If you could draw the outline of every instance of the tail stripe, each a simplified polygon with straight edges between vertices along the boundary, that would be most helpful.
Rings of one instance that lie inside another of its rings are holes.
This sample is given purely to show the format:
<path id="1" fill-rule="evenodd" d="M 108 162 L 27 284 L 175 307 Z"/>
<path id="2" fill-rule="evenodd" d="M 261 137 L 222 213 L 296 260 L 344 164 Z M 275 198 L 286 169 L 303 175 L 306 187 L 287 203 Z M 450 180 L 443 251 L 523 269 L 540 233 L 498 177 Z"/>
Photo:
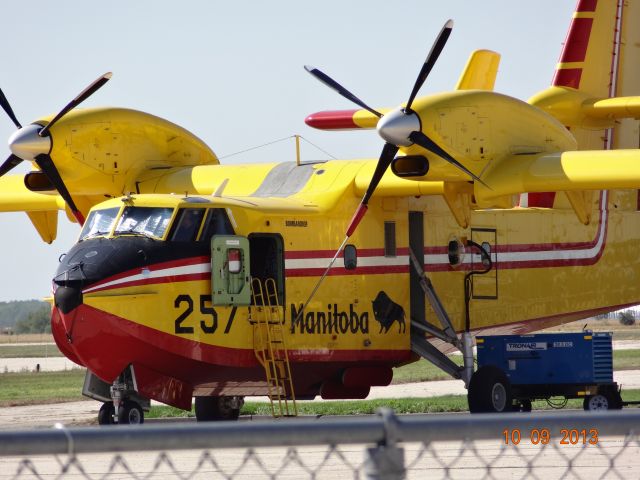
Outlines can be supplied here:
<path id="1" fill-rule="evenodd" d="M 565 47 L 563 50 L 560 60 L 561 63 L 576 62 L 584 62 L 585 59 L 593 22 L 593 18 L 573 18 L 568 34 Z"/>

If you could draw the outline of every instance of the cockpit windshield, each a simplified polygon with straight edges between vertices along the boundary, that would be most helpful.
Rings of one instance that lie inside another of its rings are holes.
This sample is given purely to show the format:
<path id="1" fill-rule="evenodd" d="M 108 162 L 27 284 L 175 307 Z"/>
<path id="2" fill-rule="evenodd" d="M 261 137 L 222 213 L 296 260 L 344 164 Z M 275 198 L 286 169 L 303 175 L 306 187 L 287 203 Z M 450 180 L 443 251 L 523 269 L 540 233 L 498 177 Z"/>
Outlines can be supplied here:
<path id="1" fill-rule="evenodd" d="M 151 207 L 136 207 L 130 206 L 125 208 L 119 221 L 114 234 L 121 234 L 139 235 L 153 237 L 161 239 L 164 235 L 172 216 L 173 208 Z"/>
<path id="2" fill-rule="evenodd" d="M 84 240 L 91 237 L 106 235 L 110 233 L 116 218 L 120 209 L 117 207 L 98 210 L 93 210 L 89 215 L 84 225 L 80 235 L 80 241 Z"/>

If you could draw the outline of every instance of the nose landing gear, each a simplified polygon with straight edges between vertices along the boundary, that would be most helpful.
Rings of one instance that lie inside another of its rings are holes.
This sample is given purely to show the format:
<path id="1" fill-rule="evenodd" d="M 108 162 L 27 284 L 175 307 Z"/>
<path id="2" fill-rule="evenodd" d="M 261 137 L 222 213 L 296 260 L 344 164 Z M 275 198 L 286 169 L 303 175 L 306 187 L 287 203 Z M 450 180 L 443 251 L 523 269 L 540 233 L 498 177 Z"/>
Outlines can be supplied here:
<path id="1" fill-rule="evenodd" d="M 102 425 L 123 424 L 144 424 L 144 412 L 148 412 L 150 408 L 150 400 L 139 395 L 135 388 L 134 376 L 129 366 L 122 373 L 111 385 L 103 381 L 88 371 L 85 380 L 83 395 L 103 402 L 98 414 L 98 423 Z"/>

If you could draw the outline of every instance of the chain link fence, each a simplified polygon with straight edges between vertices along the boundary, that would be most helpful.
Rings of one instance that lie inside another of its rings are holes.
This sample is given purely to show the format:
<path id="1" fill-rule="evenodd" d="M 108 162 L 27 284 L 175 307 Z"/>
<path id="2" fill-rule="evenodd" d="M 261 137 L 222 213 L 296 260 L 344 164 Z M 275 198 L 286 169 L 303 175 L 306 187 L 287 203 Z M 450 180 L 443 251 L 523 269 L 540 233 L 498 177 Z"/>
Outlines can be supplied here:
<path id="1" fill-rule="evenodd" d="M 547 480 L 554 478 L 640 478 L 640 411 L 523 413 L 478 415 L 458 414 L 396 416 L 389 410 L 382 410 L 378 416 L 260 420 L 208 424 L 160 422 L 138 426 L 118 426 L 69 428 L 59 425 L 54 429 L 0 432 L 0 478 L 177 479 L 307 478 L 314 479 L 488 478 L 535 478 Z"/>

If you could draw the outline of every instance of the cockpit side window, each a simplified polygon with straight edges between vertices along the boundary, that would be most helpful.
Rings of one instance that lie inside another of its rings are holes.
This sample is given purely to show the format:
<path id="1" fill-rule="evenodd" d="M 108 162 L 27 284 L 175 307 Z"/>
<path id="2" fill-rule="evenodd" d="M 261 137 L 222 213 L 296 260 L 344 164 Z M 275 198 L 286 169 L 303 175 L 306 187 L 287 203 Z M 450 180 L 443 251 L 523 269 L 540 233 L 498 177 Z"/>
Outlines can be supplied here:
<path id="1" fill-rule="evenodd" d="M 234 235 L 235 233 L 225 210 L 220 208 L 209 209 L 202 232 L 200 236 L 199 241 L 207 244 L 211 244 L 211 238 L 215 235 Z"/>
<path id="2" fill-rule="evenodd" d="M 198 209 L 194 208 L 184 208 L 179 210 L 176 219 L 172 228 L 172 232 L 169 237 L 171 241 L 187 242 L 191 242 L 195 241 L 198 232 L 205 212 L 203 208 Z"/>
<path id="3" fill-rule="evenodd" d="M 173 208 L 153 207 L 141 207 L 127 206 L 124 210 L 114 233 L 119 234 L 141 235 L 162 238 L 169 224 L 173 212 Z"/>
<path id="4" fill-rule="evenodd" d="M 110 233 L 116 218 L 120 209 L 119 207 L 104 209 L 94 210 L 90 213 L 84 225 L 80 235 L 80 240 L 84 240 L 91 237 L 106 235 Z"/>

